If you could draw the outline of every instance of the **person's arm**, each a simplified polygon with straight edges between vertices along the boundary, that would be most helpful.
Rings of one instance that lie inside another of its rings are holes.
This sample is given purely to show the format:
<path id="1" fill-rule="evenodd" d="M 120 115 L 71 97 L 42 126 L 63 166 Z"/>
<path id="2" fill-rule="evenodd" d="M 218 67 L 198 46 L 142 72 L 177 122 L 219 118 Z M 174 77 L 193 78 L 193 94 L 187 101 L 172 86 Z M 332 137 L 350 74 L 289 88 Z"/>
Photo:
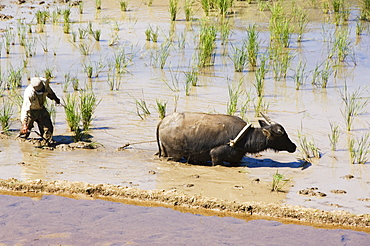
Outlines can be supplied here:
<path id="1" fill-rule="evenodd" d="M 49 81 L 46 80 L 44 83 L 46 88 L 47 93 L 48 91 L 47 97 L 50 99 L 55 101 L 57 103 L 55 104 L 60 104 L 60 100 L 56 95 L 55 93 L 49 85 Z"/>

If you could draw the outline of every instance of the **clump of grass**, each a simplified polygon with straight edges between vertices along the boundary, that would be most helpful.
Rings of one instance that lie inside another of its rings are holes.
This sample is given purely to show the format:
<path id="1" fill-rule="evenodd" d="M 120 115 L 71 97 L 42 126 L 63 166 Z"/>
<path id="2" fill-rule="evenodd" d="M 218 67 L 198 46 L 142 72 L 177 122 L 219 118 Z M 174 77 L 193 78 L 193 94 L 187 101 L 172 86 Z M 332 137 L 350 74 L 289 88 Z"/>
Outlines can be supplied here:
<path id="1" fill-rule="evenodd" d="M 74 94 L 66 94 L 66 98 L 64 100 L 63 98 L 63 103 L 66 116 L 66 120 L 70 130 L 72 131 L 76 131 L 79 127 L 81 117 L 78 111 L 78 99 L 77 94 L 73 93 Z"/>
<path id="2" fill-rule="evenodd" d="M 171 84 L 170 84 L 165 80 L 163 80 L 166 85 L 167 85 L 170 90 L 174 92 L 178 92 L 179 90 L 179 74 L 176 74 L 176 73 L 171 70 L 173 69 L 169 69 L 171 77 Z M 186 88 L 187 84 L 185 84 L 185 89 L 187 92 Z"/>
<path id="3" fill-rule="evenodd" d="M 159 118 L 162 119 L 166 116 L 166 110 L 167 102 L 162 101 L 158 99 L 156 99 L 157 110 L 159 114 Z"/>
<path id="4" fill-rule="evenodd" d="M 302 155 L 302 159 L 309 162 L 311 158 L 321 158 L 321 155 L 318 148 L 313 140 L 309 140 L 308 141 L 307 136 L 303 135 L 299 132 L 298 131 L 299 147 L 300 148 Z"/>
<path id="5" fill-rule="evenodd" d="M 358 164 L 365 164 L 368 160 L 368 156 L 370 152 L 370 133 L 365 133 L 367 134 L 362 135 L 360 139 L 357 138 L 357 139 L 356 143 L 354 139 L 349 140 L 349 147 L 351 163 L 353 164 L 357 163 Z"/>
<path id="6" fill-rule="evenodd" d="M 266 74 L 268 70 L 267 69 L 267 61 L 268 57 L 266 55 L 262 55 L 260 59 L 260 64 L 255 73 L 255 83 L 256 85 L 262 85 L 262 89 L 264 84 Z M 262 93 L 257 93 L 257 94 L 259 97 L 262 96 Z M 258 86 L 257 87 L 256 88 L 256 90 Z M 258 89 L 257 91 L 259 91 Z"/>
<path id="7" fill-rule="evenodd" d="M 223 17 L 220 27 L 220 31 L 221 45 L 226 45 L 229 39 L 230 31 L 230 24 L 228 19 L 224 18 Z"/>
<path id="8" fill-rule="evenodd" d="M 115 71 L 119 74 L 125 73 L 126 71 L 126 67 L 128 66 L 129 62 L 129 60 L 126 55 L 125 51 L 123 47 L 121 47 L 118 51 L 114 53 L 113 60 L 114 65 L 115 69 Z"/>
<path id="9" fill-rule="evenodd" d="M 71 83 L 74 91 L 78 91 L 80 89 L 79 86 L 79 79 L 76 77 L 71 77 Z"/>
<path id="10" fill-rule="evenodd" d="M 54 77 L 53 72 L 53 68 L 47 67 L 46 69 L 45 67 L 44 73 L 44 77 L 48 80 L 49 80 Z"/>
<path id="11" fill-rule="evenodd" d="M 0 110 L 0 123 L 2 127 L 2 132 L 4 133 L 8 133 L 11 124 L 11 120 L 13 113 L 13 104 L 3 98 L 3 105 L 1 109 Z"/>
<path id="12" fill-rule="evenodd" d="M 370 0 L 362 0 L 360 19 L 363 20 L 369 20 L 370 14 Z"/>
<path id="13" fill-rule="evenodd" d="M 84 131 L 88 131 L 92 120 L 93 119 L 92 117 L 94 113 L 96 108 L 100 102 L 97 97 L 93 91 L 88 91 L 88 90 L 81 93 L 80 94 L 80 105 L 79 103 L 81 116 L 82 123 L 82 127 Z"/>
<path id="14" fill-rule="evenodd" d="M 297 21 L 297 34 L 298 34 L 297 38 L 297 42 L 302 42 L 303 36 L 304 32 L 305 33 L 308 23 L 307 13 L 302 10 L 303 9 L 298 8 L 295 10 L 296 14 L 295 14 Z"/>
<path id="15" fill-rule="evenodd" d="M 199 78 L 198 77 L 198 73 L 199 75 L 198 69 L 195 67 L 191 67 L 189 71 L 185 72 L 185 77 L 186 83 L 191 85 L 192 86 L 197 86 Z"/>
<path id="16" fill-rule="evenodd" d="M 73 44 L 78 51 L 79 51 L 81 55 L 86 56 L 90 55 L 91 53 L 92 48 L 85 42 L 82 42 L 78 44 L 73 43 Z"/>
<path id="17" fill-rule="evenodd" d="M 348 90 L 347 85 L 345 82 L 344 90 L 339 92 L 342 100 L 344 103 L 344 110 L 340 110 L 345 120 L 346 126 L 347 131 L 351 131 L 353 122 L 353 117 L 361 113 L 361 110 L 369 104 L 369 99 L 360 101 L 360 99 L 362 99 L 361 95 L 361 91 L 359 89 L 351 93 Z"/>
<path id="18" fill-rule="evenodd" d="M 338 125 L 330 122 L 330 127 L 331 131 L 328 135 L 331 147 L 331 150 L 335 151 L 337 147 L 337 144 L 339 140 L 340 134 L 340 130 Z"/>
<path id="19" fill-rule="evenodd" d="M 269 103 L 264 100 L 264 97 L 261 96 L 256 98 L 257 102 L 258 103 L 254 104 L 255 117 L 260 117 L 261 113 L 267 113 L 269 106 L 270 106 Z"/>
<path id="20" fill-rule="evenodd" d="M 284 187 L 286 183 L 290 181 L 290 179 L 285 178 L 284 175 L 279 173 L 277 169 L 276 172 L 273 176 L 272 183 L 271 191 L 273 192 L 274 191 L 279 192 Z"/>
<path id="21" fill-rule="evenodd" d="M 93 67 L 90 63 L 88 64 L 83 63 L 82 65 L 83 69 L 86 74 L 88 78 L 92 78 L 93 74 Z"/>
<path id="22" fill-rule="evenodd" d="M 271 41 L 277 42 L 284 47 L 289 47 L 289 41 L 292 29 L 291 27 L 290 20 L 285 13 L 281 2 L 279 0 L 278 2 L 274 2 L 270 7 L 271 14 L 270 21 L 270 33 L 271 33 L 270 37 Z"/>
<path id="23" fill-rule="evenodd" d="M 293 56 L 290 52 L 291 51 L 283 49 L 283 47 L 272 44 L 272 46 L 270 46 L 270 50 L 271 48 L 270 54 L 272 62 L 272 66 L 274 77 L 276 80 L 280 80 L 286 78 L 288 69 L 290 66 Z"/>
<path id="24" fill-rule="evenodd" d="M 171 21 L 175 21 L 176 19 L 177 14 L 179 9 L 178 6 L 178 0 L 169 0 L 169 10 L 171 18 Z"/>

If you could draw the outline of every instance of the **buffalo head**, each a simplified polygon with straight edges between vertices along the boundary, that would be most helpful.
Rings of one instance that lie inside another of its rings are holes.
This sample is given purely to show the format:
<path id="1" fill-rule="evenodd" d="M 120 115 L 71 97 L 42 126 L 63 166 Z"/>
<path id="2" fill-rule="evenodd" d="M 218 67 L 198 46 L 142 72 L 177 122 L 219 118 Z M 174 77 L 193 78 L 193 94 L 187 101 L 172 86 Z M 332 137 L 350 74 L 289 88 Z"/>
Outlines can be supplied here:
<path id="1" fill-rule="evenodd" d="M 262 128 L 262 131 L 268 140 L 267 147 L 276 151 L 287 151 L 291 153 L 295 152 L 296 150 L 296 146 L 289 138 L 284 128 L 280 124 L 270 121 L 267 117 L 263 115 L 263 116 L 266 120 L 259 120 L 259 123 Z"/>

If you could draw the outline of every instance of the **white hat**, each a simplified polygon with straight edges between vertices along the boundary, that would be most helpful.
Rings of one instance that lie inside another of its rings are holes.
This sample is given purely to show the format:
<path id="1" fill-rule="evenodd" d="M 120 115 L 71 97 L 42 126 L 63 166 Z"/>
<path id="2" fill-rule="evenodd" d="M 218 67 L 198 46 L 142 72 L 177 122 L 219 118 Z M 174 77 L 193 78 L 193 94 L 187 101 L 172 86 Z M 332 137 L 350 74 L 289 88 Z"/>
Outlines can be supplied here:
<path id="1" fill-rule="evenodd" d="M 43 86 L 43 82 L 44 78 L 39 77 L 35 77 L 31 79 L 31 84 L 36 91 L 38 91 L 42 89 L 44 85 Z"/>

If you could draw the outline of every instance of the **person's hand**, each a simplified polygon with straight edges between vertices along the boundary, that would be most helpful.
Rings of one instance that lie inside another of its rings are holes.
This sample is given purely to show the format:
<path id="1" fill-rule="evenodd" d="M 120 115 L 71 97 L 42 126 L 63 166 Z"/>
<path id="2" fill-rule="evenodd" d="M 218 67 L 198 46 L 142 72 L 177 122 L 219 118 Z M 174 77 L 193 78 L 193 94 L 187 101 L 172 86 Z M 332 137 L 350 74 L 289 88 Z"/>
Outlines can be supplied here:
<path id="1" fill-rule="evenodd" d="M 21 129 L 20 134 L 22 134 L 22 135 L 27 133 L 29 131 L 27 125 L 28 124 L 23 124 Z"/>
<path id="2" fill-rule="evenodd" d="M 55 99 L 56 104 L 60 104 L 60 99 L 58 98 Z"/>

